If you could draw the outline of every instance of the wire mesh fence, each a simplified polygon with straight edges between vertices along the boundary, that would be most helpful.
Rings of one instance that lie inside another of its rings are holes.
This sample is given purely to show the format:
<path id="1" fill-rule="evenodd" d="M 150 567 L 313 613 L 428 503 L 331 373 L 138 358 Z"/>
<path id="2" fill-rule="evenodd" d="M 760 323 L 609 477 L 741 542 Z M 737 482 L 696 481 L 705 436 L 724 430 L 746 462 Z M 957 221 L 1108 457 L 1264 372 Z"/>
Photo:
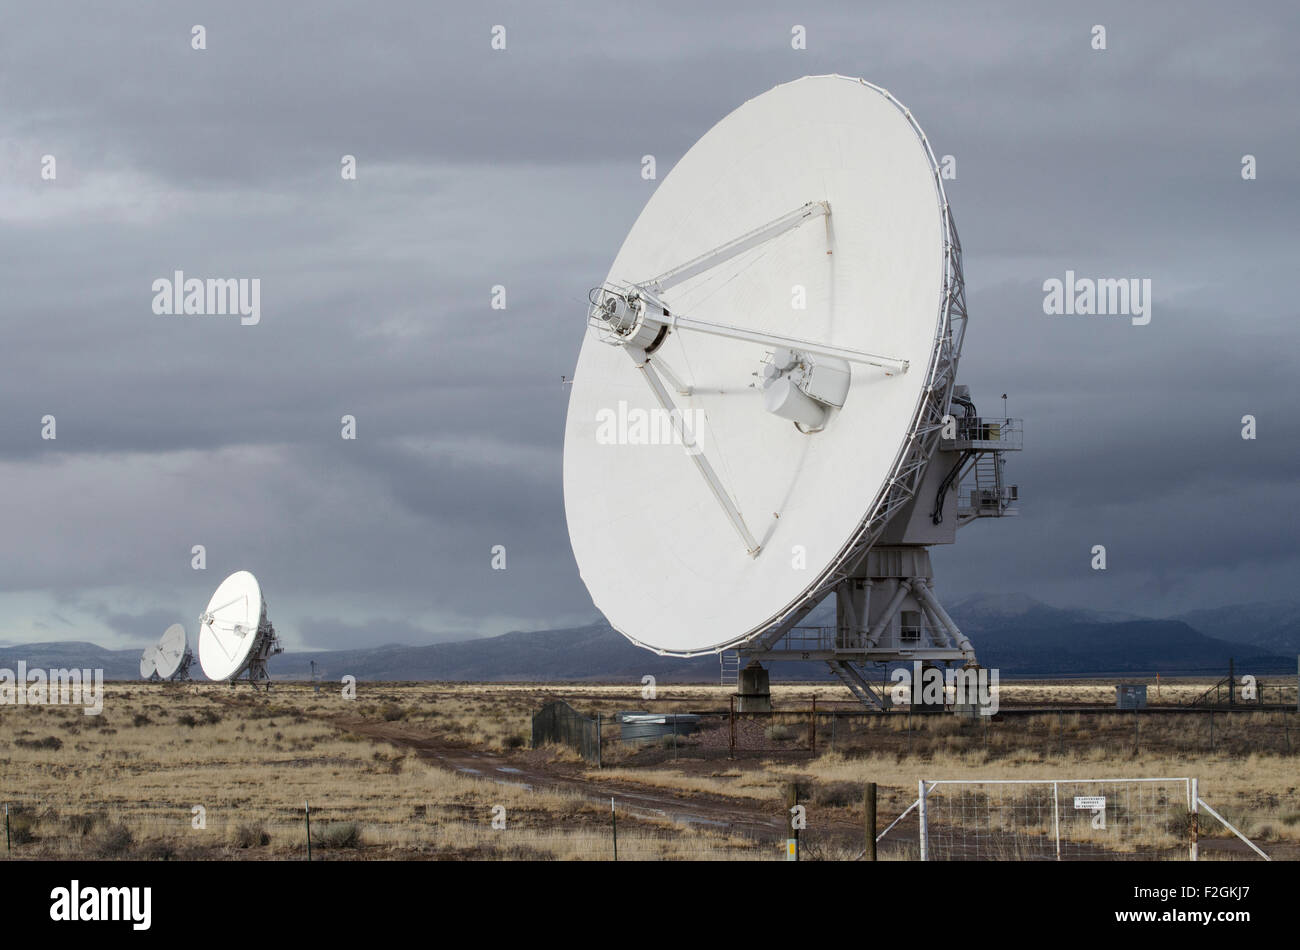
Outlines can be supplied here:
<path id="1" fill-rule="evenodd" d="M 1135 778 L 1123 779 L 945 781 L 921 782 L 919 792 L 920 840 L 923 860 L 1092 860 L 1188 858 L 1190 854 L 1192 802 L 1190 778 Z"/>

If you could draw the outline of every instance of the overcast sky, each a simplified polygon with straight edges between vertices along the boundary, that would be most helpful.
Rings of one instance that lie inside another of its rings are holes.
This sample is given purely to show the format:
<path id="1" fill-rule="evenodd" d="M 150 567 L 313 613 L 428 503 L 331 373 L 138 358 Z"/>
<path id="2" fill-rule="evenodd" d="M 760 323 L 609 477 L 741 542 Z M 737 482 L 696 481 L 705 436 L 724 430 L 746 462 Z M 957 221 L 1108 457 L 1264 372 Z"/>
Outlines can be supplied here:
<path id="1" fill-rule="evenodd" d="M 1048 4 L 742 3 L 9 4 L 0 13 L 0 539 L 0 640 L 84 639 L 115 647 L 143 645 L 176 620 L 191 628 L 215 585 L 234 569 L 260 577 L 275 625 L 291 647 L 427 642 L 586 622 L 597 617 L 571 557 L 562 502 L 561 457 L 567 387 L 584 329 L 585 292 L 600 280 L 656 182 L 641 180 L 641 156 L 655 154 L 661 179 L 697 138 L 745 100 L 799 75 L 838 72 L 884 85 L 914 112 L 938 154 L 954 155 L 958 177 L 947 184 L 964 248 L 970 323 L 960 374 L 983 409 L 1025 418 L 1025 450 L 1008 465 L 1023 497 L 1019 519 L 976 523 L 934 558 L 942 596 L 1020 590 L 1047 602 L 1153 614 L 1293 595 L 1300 570 L 1294 503 L 1300 483 L 1295 285 L 1300 14 L 1294 4 L 1083 4 L 1070 14 Z M 1081 276 L 1150 278 L 1152 321 L 1044 315 L 1043 282 L 1070 269 Z M 261 278 L 261 318 L 154 315 L 152 282 L 179 269 L 189 276 Z M 1092 545 L 1107 545 L 1108 571 L 1089 569 Z M 490 569 L 494 544 L 506 545 L 508 570 Z M 1258 417 L 1258 439 L 1240 438 L 1244 414 Z M 357 156 L 357 180 L 340 177 L 342 155 Z M 342 415 L 357 417 L 357 439 L 340 439 Z M 507 310 L 491 310 L 491 287 L 507 287 Z M 191 569 L 193 545 L 206 545 L 207 570 Z M 494 24 L 506 26 L 506 50 L 490 49 Z M 1092 50 L 1093 24 L 1106 26 L 1106 51 Z M 792 26 L 806 27 L 807 50 L 791 49 Z M 1244 154 L 1256 156 L 1258 179 L 1242 180 Z M 191 49 L 193 25 L 206 27 L 206 50 Z M 44 415 L 55 415 L 57 439 L 41 439 Z M 44 155 L 55 156 L 57 178 L 41 180 Z"/>

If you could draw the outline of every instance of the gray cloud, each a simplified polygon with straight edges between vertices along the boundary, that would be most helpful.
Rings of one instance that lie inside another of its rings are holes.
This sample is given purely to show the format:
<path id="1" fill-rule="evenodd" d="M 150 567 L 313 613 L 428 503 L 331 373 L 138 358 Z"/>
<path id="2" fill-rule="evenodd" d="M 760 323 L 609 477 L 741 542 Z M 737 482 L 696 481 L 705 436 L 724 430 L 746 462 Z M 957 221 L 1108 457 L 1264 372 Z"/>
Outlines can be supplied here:
<path id="1" fill-rule="evenodd" d="M 774 84 L 811 72 L 863 75 L 899 95 L 959 170 L 948 188 L 964 243 L 971 323 L 961 375 L 990 410 L 1004 391 L 1027 425 L 1026 450 L 1010 464 L 1025 497 L 1019 520 L 973 526 L 936 559 L 943 591 L 1024 590 L 1054 601 L 1150 613 L 1282 595 L 1300 561 L 1286 513 L 1298 480 L 1293 272 L 1297 129 L 1292 121 L 1298 12 L 1278 3 L 1239 13 L 1215 6 L 1098 4 L 1076 15 L 1029 3 L 931 9 L 899 4 L 581 6 L 385 4 L 374 10 L 344 4 L 11 8 L 0 14 L 0 278 L 6 291 L 0 373 L 1 636 L 136 642 L 166 617 L 195 618 L 223 572 L 247 566 L 262 577 L 276 624 L 292 642 L 325 645 L 435 639 L 582 622 L 595 616 L 567 546 L 560 478 L 563 421 L 587 288 L 599 280 L 654 185 L 639 179 L 640 156 L 656 154 L 661 176 L 718 118 Z M 1043 315 L 1041 282 L 1071 269 L 1082 275 L 1151 277 L 1156 298 L 1152 325 Z M 191 276 L 261 277 L 263 321 L 152 315 L 150 282 L 179 268 Z M 1107 543 L 1112 568 L 1103 576 L 1087 569 L 1087 550 Z M 1091 24 L 1107 24 L 1110 50 L 1088 50 Z M 508 26 L 508 52 L 487 49 L 492 24 Z M 1242 414 L 1260 418 L 1257 442 L 1237 437 Z M 339 180 L 341 155 L 358 156 L 359 181 Z M 40 156 L 57 156 L 58 182 L 39 181 Z M 1242 154 L 1258 155 L 1260 180 L 1240 180 Z M 190 25 L 208 27 L 208 51 L 189 50 Z M 808 27 L 808 51 L 788 48 L 793 23 Z M 58 416 L 58 441 L 38 438 L 43 414 Z M 490 570 L 491 545 L 507 545 L 508 571 Z M 358 440 L 338 438 L 343 413 L 358 417 Z M 190 548 L 207 545 L 208 571 L 190 570 Z M 509 309 L 488 308 L 494 284 L 507 286 Z"/>

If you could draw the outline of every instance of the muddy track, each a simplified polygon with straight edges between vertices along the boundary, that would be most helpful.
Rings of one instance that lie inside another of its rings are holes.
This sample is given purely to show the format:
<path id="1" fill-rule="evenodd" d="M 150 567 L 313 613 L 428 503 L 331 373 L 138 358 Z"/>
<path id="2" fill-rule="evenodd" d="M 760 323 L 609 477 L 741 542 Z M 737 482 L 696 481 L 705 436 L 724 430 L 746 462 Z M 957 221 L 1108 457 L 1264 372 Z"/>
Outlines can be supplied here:
<path id="1" fill-rule="evenodd" d="M 699 793 L 684 795 L 617 780 L 593 780 L 582 775 L 581 767 L 562 762 L 540 766 L 528 756 L 476 751 L 397 723 L 379 722 L 351 716 L 332 716 L 326 720 L 337 728 L 413 751 L 418 757 L 448 770 L 506 784 L 566 791 L 603 803 L 612 797 L 619 808 L 643 818 L 664 819 L 739 833 L 759 841 L 775 842 L 784 834 L 778 804 Z"/>

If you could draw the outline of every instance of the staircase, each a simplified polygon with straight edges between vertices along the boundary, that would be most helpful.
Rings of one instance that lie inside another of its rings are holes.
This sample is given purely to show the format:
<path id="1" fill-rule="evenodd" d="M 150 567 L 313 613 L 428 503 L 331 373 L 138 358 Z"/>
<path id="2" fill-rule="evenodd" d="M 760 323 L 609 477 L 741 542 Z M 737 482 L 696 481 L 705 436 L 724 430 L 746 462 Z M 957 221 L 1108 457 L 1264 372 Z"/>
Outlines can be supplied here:
<path id="1" fill-rule="evenodd" d="M 826 661 L 832 671 L 864 706 L 870 709 L 880 709 L 885 708 L 886 704 L 876 693 L 857 669 L 845 660 Z"/>

